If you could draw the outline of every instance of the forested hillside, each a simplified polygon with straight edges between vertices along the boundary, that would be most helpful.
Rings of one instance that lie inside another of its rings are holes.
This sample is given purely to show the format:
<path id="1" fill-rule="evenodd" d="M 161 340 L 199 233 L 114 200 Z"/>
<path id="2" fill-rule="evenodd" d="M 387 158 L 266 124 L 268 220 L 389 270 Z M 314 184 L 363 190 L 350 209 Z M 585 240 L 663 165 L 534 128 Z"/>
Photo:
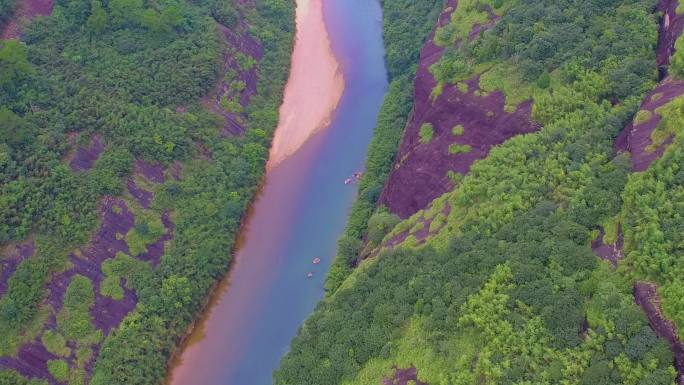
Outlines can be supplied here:
<path id="1" fill-rule="evenodd" d="M 35 384 L 159 384 L 163 379 L 169 358 L 201 307 L 211 287 L 227 270 L 233 243 L 246 207 L 261 179 L 289 65 L 294 20 L 293 3 L 284 0 L 244 1 L 156 1 L 127 0 L 57 1 L 51 16 L 21 21 L 21 39 L 0 40 L 0 383 L 4 385 Z M 0 1 L 0 27 L 23 5 Z"/>
<path id="2" fill-rule="evenodd" d="M 446 1 L 440 16 L 400 0 L 384 1 L 388 59 L 405 37 L 391 32 L 403 20 L 415 25 L 435 25 L 423 48 L 417 63 L 413 97 L 401 99 L 394 119 L 387 120 L 392 92 L 387 97 L 373 143 L 388 139 L 382 160 L 395 159 L 375 174 L 377 146 L 369 151 L 368 170 L 384 187 L 368 190 L 365 184 L 338 248 L 338 258 L 328 280 L 328 296 L 303 326 L 275 375 L 276 385 L 387 384 L 684 384 L 684 350 L 676 332 L 684 326 L 682 271 L 682 170 L 680 137 L 684 43 L 674 44 L 684 25 L 677 0 L 558 1 L 476 0 Z M 393 135 L 383 134 L 390 125 Z"/>

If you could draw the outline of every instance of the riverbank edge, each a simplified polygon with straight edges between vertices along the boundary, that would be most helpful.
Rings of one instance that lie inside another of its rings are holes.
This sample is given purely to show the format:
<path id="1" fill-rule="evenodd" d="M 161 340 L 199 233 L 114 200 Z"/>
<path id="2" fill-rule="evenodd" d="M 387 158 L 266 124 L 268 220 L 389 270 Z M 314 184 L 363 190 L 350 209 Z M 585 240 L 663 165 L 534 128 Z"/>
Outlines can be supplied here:
<path id="1" fill-rule="evenodd" d="M 240 239 L 244 233 L 245 226 L 256 201 L 265 186 L 268 159 L 262 164 L 260 180 L 240 220 L 239 230 L 234 237 L 233 247 L 230 251 L 231 258 L 225 271 L 225 276 L 215 281 L 209 289 L 203 299 L 197 312 L 176 344 L 175 348 L 166 361 L 166 374 L 161 384 L 168 385 L 171 381 L 171 373 L 175 365 L 179 364 L 181 356 L 190 341 L 190 337 L 195 333 L 198 324 L 210 309 L 212 303 L 222 294 L 220 288 L 226 284 L 234 263 L 234 255 L 241 245 Z M 258 64 L 260 69 L 264 67 L 283 68 L 277 76 L 272 76 L 268 78 L 270 82 L 281 82 L 282 86 L 277 94 L 266 95 L 271 99 L 265 102 L 265 106 L 262 111 L 256 110 L 251 113 L 263 113 L 273 112 L 270 106 L 275 103 L 279 107 L 275 110 L 276 115 L 284 97 L 284 92 L 291 65 L 291 54 L 294 49 L 295 31 L 288 38 L 289 46 L 280 48 L 289 50 L 290 54 L 286 63 L 281 60 L 273 60 L 269 63 L 265 63 L 270 57 L 266 54 Z M 272 143 L 275 135 L 276 127 L 272 127 L 268 134 L 268 143 Z M 295 16 L 295 5 L 293 1 L 291 14 Z M 259 83 L 257 95 L 263 94 Z M 273 55 L 272 59 L 279 59 L 280 55 Z M 291 20 L 293 26 L 295 22 L 294 16 Z M 255 22 L 248 19 L 248 23 Z M 261 76 L 260 81 L 265 80 Z M 248 126 L 252 123 L 248 121 Z"/>
<path id="2" fill-rule="evenodd" d="M 413 23 L 409 24 L 414 28 L 410 33 L 418 37 L 408 48 L 407 40 L 395 38 L 393 28 L 398 22 L 394 17 L 391 1 L 381 1 L 383 16 L 383 40 L 385 48 L 385 59 L 389 77 L 389 86 L 382 103 L 371 142 L 368 148 L 365 164 L 365 171 L 359 183 L 358 194 L 349 213 L 345 230 L 338 239 L 337 252 L 326 279 L 325 287 L 327 296 L 332 295 L 353 270 L 362 249 L 369 219 L 376 210 L 380 192 L 388 178 L 413 107 L 414 80 L 420 51 L 434 26 L 445 4 L 445 0 L 428 0 L 433 4 L 427 13 L 415 15 L 411 9 L 403 10 L 402 19 L 406 23 L 414 17 L 424 23 L 417 32 Z M 395 123 L 402 122 L 401 126 Z"/>

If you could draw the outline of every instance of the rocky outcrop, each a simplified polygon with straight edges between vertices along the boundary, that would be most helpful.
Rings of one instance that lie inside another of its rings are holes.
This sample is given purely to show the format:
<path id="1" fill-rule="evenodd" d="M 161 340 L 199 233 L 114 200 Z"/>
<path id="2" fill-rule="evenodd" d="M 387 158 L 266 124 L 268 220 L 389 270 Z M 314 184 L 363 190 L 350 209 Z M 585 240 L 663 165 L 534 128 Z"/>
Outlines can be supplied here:
<path id="1" fill-rule="evenodd" d="M 624 258 L 622 250 L 623 249 L 624 241 L 622 231 L 620 226 L 618 226 L 617 241 L 612 244 L 605 243 L 605 231 L 603 228 L 599 228 L 599 236 L 592 241 L 591 247 L 595 254 L 602 259 L 611 262 L 613 266 L 617 266 L 619 261 Z"/>
<path id="2" fill-rule="evenodd" d="M 433 40 L 435 30 L 448 22 L 457 4 L 453 1 L 448 1 L 445 8 L 428 40 L 422 50 L 415 80 L 414 103 L 393 168 L 380 198 L 380 203 L 386 205 L 393 212 L 404 219 L 425 207 L 433 200 L 454 187 L 454 183 L 449 176 L 449 171 L 466 174 L 474 162 L 487 156 L 491 148 L 518 134 L 535 131 L 538 127 L 530 120 L 531 101 L 523 103 L 512 112 L 504 111 L 505 96 L 499 91 L 484 95 L 478 91 L 479 77 L 464 82 L 468 85 L 468 91 L 453 85 L 445 85 L 441 94 L 434 100 L 432 94 L 436 82 L 429 68 L 441 58 L 445 48 L 436 46 Z M 432 139 L 427 143 L 421 142 L 419 133 L 423 124 L 430 124 L 433 131 Z M 484 28 L 488 28 L 496 21 L 494 17 L 489 24 L 474 26 L 473 38 Z M 453 153 L 450 149 L 454 143 L 470 150 Z M 455 134 L 454 129 L 458 125 L 463 133 Z"/>
<path id="3" fill-rule="evenodd" d="M 0 255 L 0 297 L 2 297 L 6 292 L 9 279 L 14 273 L 18 265 L 24 260 L 34 255 L 35 251 L 35 244 L 33 240 L 17 245 L 9 245 Z"/>
<path id="4" fill-rule="evenodd" d="M 614 146 L 616 152 L 631 152 L 631 157 L 632 169 L 638 172 L 646 170 L 653 162 L 661 157 L 674 138 L 670 137 L 655 148 L 653 148 L 652 134 L 663 118 L 655 111 L 670 102 L 674 99 L 684 94 L 684 82 L 667 78 L 662 82 L 651 92 L 646 97 L 642 103 L 640 109 L 642 111 L 648 111 L 650 118 L 644 122 L 631 121 L 616 139 Z"/>
<path id="5" fill-rule="evenodd" d="M 52 14 L 53 6 L 53 0 L 19 0 L 17 6 L 14 17 L 5 25 L 0 34 L 0 38 L 5 39 L 17 39 L 20 37 L 22 24 L 35 17 L 40 16 L 46 16 Z"/>
<path id="6" fill-rule="evenodd" d="M 81 146 L 76 149 L 69 163 L 70 168 L 74 171 L 80 171 L 78 172 L 86 171 L 93 167 L 95 163 L 99 158 L 105 148 L 103 140 L 100 135 L 94 135 L 87 146 Z"/>
<path id="7" fill-rule="evenodd" d="M 426 385 L 428 384 L 419 381 L 417 375 L 417 369 L 413 366 L 407 369 L 403 369 L 395 368 L 395 372 L 393 378 L 384 378 L 381 385 Z"/>
<path id="8" fill-rule="evenodd" d="M 660 0 L 657 5 L 657 11 L 662 12 L 663 18 L 660 25 L 659 36 L 657 51 L 657 62 L 659 66 L 667 66 L 674 51 L 674 46 L 677 39 L 681 34 L 684 29 L 684 15 L 678 15 L 676 11 L 679 1 L 677 0 Z"/>
<path id="9" fill-rule="evenodd" d="M 632 170 L 637 171 L 644 171 L 656 160 L 660 158 L 671 142 L 673 138 L 668 139 L 656 148 L 653 149 L 651 135 L 663 118 L 655 112 L 657 108 L 663 106 L 684 93 L 684 82 L 667 77 L 667 68 L 674 50 L 675 42 L 684 29 L 684 15 L 677 15 L 676 10 L 679 0 L 660 0 L 657 6 L 657 10 L 663 13 L 660 25 L 658 45 L 656 53 L 656 58 L 662 78 L 664 78 L 652 92 L 648 94 L 642 103 L 640 109 L 650 113 L 650 119 L 643 122 L 630 122 L 616 139 L 614 146 L 616 152 L 631 152 Z"/>
<path id="10" fill-rule="evenodd" d="M 221 77 L 214 94 L 205 101 L 208 108 L 212 111 L 222 116 L 224 120 L 223 135 L 241 135 L 244 131 L 244 122 L 245 116 L 242 110 L 247 106 L 252 96 L 256 94 L 257 89 L 258 73 L 255 63 L 263 57 L 263 50 L 259 43 L 246 33 L 241 31 L 248 31 L 248 27 L 245 21 L 241 19 L 237 28 L 231 29 L 223 25 L 218 24 L 218 31 L 225 45 L 225 49 L 222 58 L 222 64 Z M 238 54 L 245 60 L 238 60 Z"/>
<path id="11" fill-rule="evenodd" d="M 684 385 L 684 345 L 680 340 L 673 322 L 665 318 L 662 311 L 656 285 L 652 283 L 644 282 L 636 282 L 634 286 L 634 295 L 636 302 L 643 310 L 646 314 L 651 326 L 658 336 L 668 341 L 673 351 L 675 358 L 675 367 L 678 373 L 677 382 L 680 385 Z"/>

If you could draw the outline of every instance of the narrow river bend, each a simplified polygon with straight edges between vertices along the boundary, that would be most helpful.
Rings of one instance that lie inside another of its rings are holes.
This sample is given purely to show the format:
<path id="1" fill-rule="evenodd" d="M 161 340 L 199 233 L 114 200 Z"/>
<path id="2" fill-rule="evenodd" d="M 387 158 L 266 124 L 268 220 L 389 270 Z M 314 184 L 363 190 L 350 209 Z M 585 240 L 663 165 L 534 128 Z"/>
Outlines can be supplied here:
<path id="1" fill-rule="evenodd" d="M 363 166 L 366 151 L 387 84 L 382 39 L 382 18 L 379 0 L 297 0 L 297 42 L 293 56 L 293 65 L 287 88 L 265 182 L 249 213 L 230 273 L 217 290 L 206 313 L 200 320 L 170 372 L 168 383 L 174 385 L 271 385 L 273 372 L 301 324 L 324 294 L 324 279 L 335 253 L 336 240 L 343 230 L 356 190 L 356 184 L 345 185 L 344 181 Z M 314 258 L 319 258 L 321 263 L 313 264 Z"/>

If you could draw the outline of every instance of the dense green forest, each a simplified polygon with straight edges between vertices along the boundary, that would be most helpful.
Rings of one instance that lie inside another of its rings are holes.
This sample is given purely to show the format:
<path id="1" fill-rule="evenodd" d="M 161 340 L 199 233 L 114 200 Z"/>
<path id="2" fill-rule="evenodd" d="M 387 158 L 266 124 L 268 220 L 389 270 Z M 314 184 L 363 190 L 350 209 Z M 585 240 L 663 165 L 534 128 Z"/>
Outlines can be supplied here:
<path id="1" fill-rule="evenodd" d="M 86 367 L 95 363 L 90 384 L 158 384 L 165 374 L 167 361 L 210 289 L 225 272 L 242 215 L 261 179 L 289 65 L 294 20 L 293 5 L 285 0 L 242 2 L 205 0 L 191 1 L 56 1 L 53 16 L 35 19 L 23 32 L 21 40 L 0 41 L 0 245 L 12 245 L 28 239 L 35 241 L 36 253 L 19 264 L 9 281 L 6 294 L 0 299 L 0 356 L 15 357 L 21 345 L 39 337 L 49 352 L 68 359 L 48 362 L 49 373 L 57 380 L 80 385 L 91 375 Z M 124 237 L 131 255 L 121 253 L 101 265 L 105 278 L 98 294 L 89 278 L 77 275 L 70 280 L 55 326 L 43 328 L 54 305 L 45 301 L 51 277 L 74 267 L 68 254 L 85 246 L 100 223 L 99 205 L 103 196 L 121 196 L 135 215 L 135 228 Z M 256 90 L 245 110 L 247 132 L 238 138 L 221 135 L 222 118 L 209 112 L 203 103 L 223 75 L 223 52 L 230 48 L 218 32 L 218 22 L 240 36 L 250 35 L 260 43 L 264 55 L 257 64 L 260 75 Z M 166 166 L 181 161 L 181 179 L 167 178 L 165 183 L 145 185 L 154 194 L 151 209 L 140 207 L 124 188 L 124 178 L 131 175 L 136 158 Z M 137 307 L 106 337 L 92 326 L 89 311 L 95 294 L 122 299 L 121 278 L 138 295 Z M 161 213 L 171 213 L 174 236 L 156 269 L 135 257 L 162 236 Z M 66 162 L 76 146 L 86 146 L 98 136 L 106 147 L 90 170 L 75 173 Z M 1 383 L 24 384 L 14 372 L 0 370 Z M 8 2 L 1 2 L 0 16 L 10 15 Z"/>
<path id="2" fill-rule="evenodd" d="M 430 68 L 438 83 L 432 93 L 435 98 L 448 86 L 479 76 L 479 92 L 503 91 L 508 108 L 533 98 L 532 119 L 542 125 L 540 132 L 516 137 L 493 149 L 487 158 L 475 163 L 453 189 L 403 223 L 383 208 L 375 209 L 373 197 L 363 187 L 339 247 L 336 264 L 328 280 L 329 294 L 303 326 L 274 376 L 276 385 L 317 384 L 376 384 L 393 377 L 395 368 L 417 367 L 419 381 L 429 384 L 674 384 L 676 374 L 668 341 L 658 338 L 632 296 L 633 279 L 649 279 L 661 284 L 665 315 L 684 326 L 681 277 L 681 151 L 676 140 L 681 121 L 681 100 L 662 108 L 665 116 L 655 134 L 662 143 L 669 133 L 676 137 L 664 156 L 645 173 L 632 173 L 629 154 L 614 154 L 613 139 L 634 117 L 645 94 L 656 85 L 657 71 L 655 56 L 660 16 L 655 10 L 656 0 L 576 1 L 459 0 L 450 22 L 436 30 L 435 43 L 446 48 L 441 59 Z M 618 217 L 625 230 L 626 261 L 617 269 L 594 254 L 590 246 L 600 225 L 615 224 Z M 436 16 L 395 1 L 384 1 L 385 21 L 395 17 L 435 24 Z M 423 226 L 426 219 L 431 227 L 424 243 L 412 235 Z M 469 38 L 472 27 L 496 20 L 494 25 Z M 381 247 L 402 233 L 410 235 L 396 247 Z M 394 130 L 402 130 L 406 115 L 396 114 Z M 410 97 L 397 101 L 407 103 L 396 110 L 409 111 Z M 389 54 L 395 41 L 386 33 Z M 376 167 L 371 152 L 368 169 Z M 391 13 L 398 5 L 406 14 Z M 672 73 L 680 73 L 675 59 Z M 378 130 L 386 124 L 382 113 Z M 369 256 L 357 265 L 358 256 Z M 426 128 L 420 138 L 430 136 Z"/>
<path id="3" fill-rule="evenodd" d="M 0 29 L 2 29 L 11 17 L 14 11 L 15 4 L 15 0 L 2 0 L 0 3 Z"/>

